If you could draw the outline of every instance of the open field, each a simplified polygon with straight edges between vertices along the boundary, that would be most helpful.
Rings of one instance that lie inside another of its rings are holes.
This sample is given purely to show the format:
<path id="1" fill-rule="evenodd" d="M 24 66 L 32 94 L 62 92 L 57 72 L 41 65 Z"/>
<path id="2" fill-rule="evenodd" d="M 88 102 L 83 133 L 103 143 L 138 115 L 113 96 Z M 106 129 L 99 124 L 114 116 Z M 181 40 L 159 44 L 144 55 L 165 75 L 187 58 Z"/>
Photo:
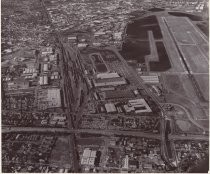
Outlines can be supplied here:
<path id="1" fill-rule="evenodd" d="M 160 27 L 162 31 L 163 35 L 163 40 L 165 44 L 164 43 L 167 53 L 168 53 L 168 57 L 170 58 L 171 65 L 171 69 L 168 71 L 177 72 L 184 72 L 185 70 L 185 68 L 183 64 L 181 58 L 180 60 L 179 55 L 174 42 L 173 43 L 173 39 L 172 39 L 168 30 L 164 22 L 163 23 L 163 19 L 161 16 L 161 18 L 159 17 L 158 19 Z"/>
<path id="2" fill-rule="evenodd" d="M 179 128 L 183 131 L 189 131 L 191 126 L 190 122 L 182 120 L 176 120 L 176 123 Z"/>
<path id="3" fill-rule="evenodd" d="M 186 95 L 188 98 L 189 99 L 193 101 L 194 102 L 200 102 L 200 101 L 197 95 L 196 94 L 195 88 L 194 88 L 192 83 L 188 75 L 184 74 L 186 75 L 179 75 L 181 82 L 182 83 L 185 90 Z"/>
<path id="4" fill-rule="evenodd" d="M 208 61 L 209 59 L 209 46 L 207 45 L 203 45 L 199 48 L 201 48 L 206 57 L 208 57 Z"/>
<path id="5" fill-rule="evenodd" d="M 207 118 L 207 114 L 206 116 L 204 112 L 200 107 L 199 108 L 197 104 L 192 101 L 194 100 L 192 100 L 187 97 L 181 95 L 177 95 L 173 93 L 174 94 L 167 94 L 165 95 L 166 99 L 166 102 L 171 103 L 177 104 L 181 105 L 187 109 L 192 117 L 192 120 L 193 118 L 196 122 L 196 119 L 205 119 Z M 205 127 L 204 124 L 203 126 Z"/>
<path id="6" fill-rule="evenodd" d="M 192 72 L 199 73 L 207 73 L 208 71 L 208 58 L 207 60 L 208 54 L 208 50 L 207 46 L 208 42 L 204 35 L 200 33 L 196 27 L 192 24 L 190 20 L 184 17 L 180 18 L 176 17 L 165 17 L 167 24 L 172 32 L 178 46 L 187 64 L 187 65 Z"/>
<path id="7" fill-rule="evenodd" d="M 195 74 L 194 76 L 200 88 L 203 95 L 208 102 L 209 100 L 209 75 L 207 74 Z"/>
<path id="8" fill-rule="evenodd" d="M 55 147 L 52 152 L 50 160 L 50 164 L 55 164 L 57 166 L 63 167 L 70 168 L 71 161 L 69 152 L 65 150 L 69 148 L 68 137 L 59 137 L 56 142 Z"/>
<path id="9" fill-rule="evenodd" d="M 203 19 L 201 17 L 194 15 L 180 12 L 169 12 L 167 13 L 173 16 L 182 17 L 187 17 L 191 19 L 193 21 L 200 21 Z"/>
<path id="10" fill-rule="evenodd" d="M 191 121 L 185 120 L 176 120 L 175 123 L 175 131 L 178 133 L 202 133 L 202 130 L 197 127 L 190 122 Z"/>
<path id="11" fill-rule="evenodd" d="M 144 63 L 145 61 L 145 56 L 150 54 L 150 46 L 148 41 L 133 41 L 127 40 L 125 41 L 127 42 L 123 43 L 121 54 L 126 60 L 136 60 L 140 63 Z"/>
<path id="12" fill-rule="evenodd" d="M 182 50 L 182 54 L 186 60 L 186 61 L 188 65 L 188 66 L 192 72 L 197 73 L 208 73 L 208 62 L 205 57 L 204 57 L 200 51 L 197 46 L 191 45 L 184 45 L 180 46 L 180 48 L 181 52 Z"/>
<path id="13" fill-rule="evenodd" d="M 166 75 L 167 74 L 163 75 L 162 76 L 164 80 L 165 86 L 166 84 L 165 88 L 168 90 L 172 90 L 174 92 L 179 94 L 183 96 L 186 96 L 186 93 L 182 82 L 179 76 L 180 75 L 172 74 L 168 74 Z"/>
<path id="14" fill-rule="evenodd" d="M 127 34 L 132 36 L 136 36 L 136 38 L 143 39 L 149 40 L 148 39 L 148 31 L 151 30 L 153 32 L 155 40 L 156 39 L 160 39 L 162 38 L 162 34 L 156 16 L 152 15 L 134 21 L 133 23 L 129 24 L 127 30 Z"/>
<path id="15" fill-rule="evenodd" d="M 164 45 L 163 42 L 159 41 L 157 43 L 156 41 L 156 45 L 155 43 L 157 49 L 159 61 L 158 62 L 152 61 L 150 63 L 150 70 L 153 71 L 165 71 L 170 69 L 171 67 L 170 61 Z"/>
<path id="16" fill-rule="evenodd" d="M 209 37 L 209 29 L 207 28 L 209 28 L 208 24 L 197 24 L 197 25 L 202 32 L 208 37 Z"/>
<path id="17" fill-rule="evenodd" d="M 187 19 L 186 18 L 170 17 L 166 17 L 166 21 L 175 38 L 177 42 L 177 44 L 195 44 L 194 41 L 191 36 L 189 32 L 192 30 L 193 30 L 191 25 L 189 23 Z"/>
<path id="18" fill-rule="evenodd" d="M 185 100 L 188 100 L 194 102 L 192 103 L 199 102 L 199 100 L 195 93 L 195 91 L 189 78 L 187 74 L 162 74 L 161 76 L 163 80 L 163 84 L 165 89 L 170 93 L 170 92 L 172 93 L 181 99 L 185 98 Z M 200 90 L 206 99 L 208 99 L 208 75 L 199 74 L 198 76 L 197 74 L 193 76 L 195 76 L 199 86 Z M 205 116 L 207 114 L 204 114 L 204 118 Z M 172 99 L 174 98 L 173 96 Z M 201 116 L 200 114 L 199 117 Z M 199 78 L 200 76 L 200 80 Z M 181 103 L 182 105 L 182 102 Z M 190 102 L 189 103 L 190 105 Z"/>
<path id="19" fill-rule="evenodd" d="M 209 120 L 197 120 L 197 122 L 207 128 L 209 128 Z"/>

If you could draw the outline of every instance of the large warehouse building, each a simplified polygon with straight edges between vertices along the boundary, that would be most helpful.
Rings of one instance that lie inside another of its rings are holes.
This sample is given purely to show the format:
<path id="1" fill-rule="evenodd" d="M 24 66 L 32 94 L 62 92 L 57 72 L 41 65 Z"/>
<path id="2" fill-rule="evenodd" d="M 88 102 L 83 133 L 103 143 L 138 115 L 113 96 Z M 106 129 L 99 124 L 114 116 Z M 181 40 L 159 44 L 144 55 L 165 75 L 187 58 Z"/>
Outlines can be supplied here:
<path id="1" fill-rule="evenodd" d="M 50 108 L 58 108 L 62 106 L 61 99 L 61 90 L 57 88 L 50 88 L 52 89 L 47 89 L 39 91 L 38 94 L 38 108 L 42 110 Z"/>
<path id="2" fill-rule="evenodd" d="M 127 84 L 127 83 L 124 77 L 119 77 L 115 78 L 111 78 L 99 79 L 95 79 L 94 82 L 94 86 L 97 87 L 112 86 L 124 85 Z"/>
<path id="3" fill-rule="evenodd" d="M 135 99 L 133 100 L 129 100 L 127 105 L 124 105 L 125 112 L 127 113 L 131 113 L 133 112 L 137 114 L 139 113 L 152 112 L 151 108 L 149 106 L 145 100 L 143 99 Z"/>
<path id="4" fill-rule="evenodd" d="M 109 90 L 111 91 L 105 91 L 100 93 L 100 97 L 104 99 L 105 100 L 113 99 L 128 98 L 133 98 L 135 97 L 133 92 L 129 90 L 111 90 L 113 91 Z"/>
<path id="5" fill-rule="evenodd" d="M 114 73 L 100 73 L 96 75 L 97 79 L 101 79 L 114 78 L 120 77 L 117 73 L 113 72 Z"/>
<path id="6" fill-rule="evenodd" d="M 105 106 L 106 112 L 109 113 L 116 113 L 117 111 L 117 110 L 114 104 L 112 103 L 106 103 Z"/>

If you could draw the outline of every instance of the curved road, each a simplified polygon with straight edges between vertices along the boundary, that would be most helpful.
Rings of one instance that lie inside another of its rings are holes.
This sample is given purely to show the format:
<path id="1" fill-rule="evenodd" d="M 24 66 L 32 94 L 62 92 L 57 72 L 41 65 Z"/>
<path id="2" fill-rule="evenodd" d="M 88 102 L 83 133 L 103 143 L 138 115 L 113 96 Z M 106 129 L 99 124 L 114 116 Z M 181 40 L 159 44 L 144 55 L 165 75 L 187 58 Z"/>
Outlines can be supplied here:
<path id="1" fill-rule="evenodd" d="M 180 107 L 181 108 L 185 111 L 188 118 L 192 123 L 203 130 L 208 132 L 209 130 L 209 129 L 204 127 L 195 121 L 191 116 L 191 115 L 188 110 L 184 107 L 178 104 L 172 103 L 161 103 L 162 105 L 167 104 L 168 104 Z"/>

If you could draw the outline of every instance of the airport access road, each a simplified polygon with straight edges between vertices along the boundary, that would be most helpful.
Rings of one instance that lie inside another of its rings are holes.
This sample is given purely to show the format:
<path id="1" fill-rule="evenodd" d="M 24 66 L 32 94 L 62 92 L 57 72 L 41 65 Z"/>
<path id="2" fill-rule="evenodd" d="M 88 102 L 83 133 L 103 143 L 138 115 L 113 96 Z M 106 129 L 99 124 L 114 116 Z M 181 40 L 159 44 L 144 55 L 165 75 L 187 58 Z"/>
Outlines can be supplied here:
<path id="1" fill-rule="evenodd" d="M 162 105 L 167 104 L 171 104 L 169 105 L 176 106 L 182 108 L 185 112 L 189 120 L 196 126 L 202 129 L 203 130 L 208 132 L 209 130 L 209 129 L 204 127 L 196 122 L 192 117 L 188 110 L 184 107 L 181 105 L 173 103 L 162 103 Z"/>

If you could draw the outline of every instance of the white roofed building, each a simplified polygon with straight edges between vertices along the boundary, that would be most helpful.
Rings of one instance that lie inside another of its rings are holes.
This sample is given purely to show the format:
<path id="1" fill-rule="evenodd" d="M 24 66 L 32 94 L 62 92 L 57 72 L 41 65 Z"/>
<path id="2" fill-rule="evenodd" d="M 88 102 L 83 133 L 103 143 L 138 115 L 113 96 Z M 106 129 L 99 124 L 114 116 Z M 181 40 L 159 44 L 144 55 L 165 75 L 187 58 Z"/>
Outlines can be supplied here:
<path id="1" fill-rule="evenodd" d="M 105 106 L 106 112 L 109 113 L 116 113 L 117 111 L 117 110 L 114 104 L 112 103 L 106 103 Z"/>
<path id="2" fill-rule="evenodd" d="M 136 112 L 134 113 L 138 114 L 139 113 L 152 112 L 152 111 L 148 104 L 147 103 L 144 99 L 135 99 L 133 100 L 129 100 L 127 105 L 124 105 L 124 109 L 126 113 Z"/>
<path id="3" fill-rule="evenodd" d="M 97 77 L 99 79 L 113 78 L 121 77 L 117 74 L 119 73 L 112 72 L 114 73 L 101 73 L 97 74 L 96 78 Z"/>
<path id="4" fill-rule="evenodd" d="M 127 83 L 124 77 L 119 77 L 115 78 L 111 78 L 99 79 L 94 80 L 94 86 L 97 87 L 112 86 L 116 86 L 123 85 L 127 84 Z"/>
<path id="5" fill-rule="evenodd" d="M 94 166 L 95 164 L 96 155 L 97 151 L 88 149 L 87 147 L 86 150 L 85 148 L 81 159 L 81 164 L 83 165 L 90 166 Z"/>

